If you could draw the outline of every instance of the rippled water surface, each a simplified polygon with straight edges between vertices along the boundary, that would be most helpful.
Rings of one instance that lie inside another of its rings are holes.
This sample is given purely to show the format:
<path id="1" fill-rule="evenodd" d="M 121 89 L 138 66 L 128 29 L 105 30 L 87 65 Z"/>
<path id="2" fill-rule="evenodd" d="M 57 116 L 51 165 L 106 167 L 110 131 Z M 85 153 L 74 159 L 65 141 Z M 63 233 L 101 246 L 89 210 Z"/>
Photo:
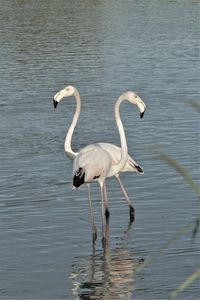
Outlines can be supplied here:
<path id="1" fill-rule="evenodd" d="M 112 1 L 66 1 L 62 0 L 50 1 L 2 0 L 0 15 L 1 41 L 0 54 L 1 69 L 0 86 L 1 98 L 0 102 L 1 140 L 0 163 L 1 167 L 0 180 L 1 191 L 0 196 L 0 299 L 144 299 L 167 299 L 172 291 L 196 270 L 199 260 L 198 237 L 191 243 L 191 231 L 182 237 L 161 254 L 155 257 L 154 262 L 139 273 L 135 273 L 135 267 L 143 262 L 185 225 L 195 219 L 197 214 L 196 196 L 175 170 L 162 161 L 155 159 L 155 151 L 160 149 L 175 158 L 187 168 L 194 179 L 198 179 L 199 168 L 198 135 L 199 131 L 198 112 L 187 103 L 198 99 L 198 0 L 166 1 L 156 0 Z M 54 111 L 52 100 L 54 94 L 68 84 L 73 84 L 79 89 L 82 101 L 81 116 L 73 138 L 73 148 L 77 149 L 90 143 L 104 141 L 119 144 L 119 139 L 114 119 L 113 110 L 115 100 L 125 89 L 135 90 L 147 104 L 145 117 L 140 121 L 137 110 L 126 102 L 120 109 L 127 136 L 129 152 L 144 169 L 145 174 L 126 173 L 121 177 L 136 209 L 136 220 L 132 225 L 128 224 L 128 209 L 117 183 L 113 178 L 107 182 L 111 216 L 107 234 L 109 242 L 103 250 L 101 242 L 101 213 L 100 193 L 97 184 L 93 184 L 92 191 L 95 218 L 98 230 L 98 238 L 95 246 L 92 245 L 91 230 L 88 215 L 87 193 L 84 186 L 75 192 L 71 187 L 72 163 L 64 154 L 63 147 L 65 135 L 75 109 L 75 100 L 71 97 L 62 102 Z M 177 299 L 198 299 L 199 285 L 195 280 Z"/>

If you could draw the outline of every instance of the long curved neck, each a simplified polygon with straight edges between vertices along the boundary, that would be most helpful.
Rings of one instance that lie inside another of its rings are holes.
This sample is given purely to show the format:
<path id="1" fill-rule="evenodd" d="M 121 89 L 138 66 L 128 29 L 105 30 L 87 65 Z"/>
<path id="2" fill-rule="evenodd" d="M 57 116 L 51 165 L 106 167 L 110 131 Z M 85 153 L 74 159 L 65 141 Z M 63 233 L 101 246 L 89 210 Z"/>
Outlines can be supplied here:
<path id="1" fill-rule="evenodd" d="M 76 103 L 76 110 L 74 114 L 72 122 L 70 126 L 66 135 L 65 141 L 64 144 L 64 149 L 66 154 L 70 159 L 74 159 L 74 157 L 78 154 L 72 150 L 71 146 L 72 136 L 78 120 L 79 118 L 81 108 L 81 104 L 80 95 L 78 91 L 79 90 L 75 90 L 74 97 L 75 95 Z"/>
<path id="2" fill-rule="evenodd" d="M 127 160 L 128 150 L 124 129 L 120 116 L 119 109 L 121 104 L 126 98 L 125 99 L 123 95 L 119 97 L 115 105 L 115 110 L 114 108 L 116 122 L 117 124 L 119 134 L 120 138 L 121 146 L 121 156 L 120 161 L 116 164 L 111 166 L 110 172 L 109 172 L 111 176 L 118 173 L 124 166 L 125 165 Z"/>

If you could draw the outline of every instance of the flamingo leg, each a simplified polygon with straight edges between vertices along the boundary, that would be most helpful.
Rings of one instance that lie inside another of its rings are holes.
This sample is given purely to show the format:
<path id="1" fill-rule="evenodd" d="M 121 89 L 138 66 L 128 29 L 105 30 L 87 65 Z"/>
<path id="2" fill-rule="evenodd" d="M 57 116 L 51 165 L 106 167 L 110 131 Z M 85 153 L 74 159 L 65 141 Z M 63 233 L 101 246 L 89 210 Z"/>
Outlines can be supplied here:
<path id="1" fill-rule="evenodd" d="M 131 202 L 125 189 L 119 176 L 119 174 L 116 174 L 115 177 L 117 180 L 123 193 L 126 200 L 128 204 L 129 208 L 130 218 L 130 222 L 133 222 L 135 218 L 135 216 L 134 207 L 133 207 Z"/>
<path id="2" fill-rule="evenodd" d="M 102 243 L 104 254 L 105 255 L 109 254 L 109 221 L 106 221 L 105 234 L 105 239 L 102 239 Z"/>
<path id="3" fill-rule="evenodd" d="M 87 185 L 88 197 L 90 212 L 90 221 L 92 226 L 93 240 L 94 241 L 96 240 L 97 236 L 97 231 L 96 226 L 94 222 L 93 210 L 92 205 L 91 197 L 90 184 L 88 183 Z"/>
<path id="4" fill-rule="evenodd" d="M 105 210 L 106 221 L 108 221 L 110 213 L 109 212 L 108 198 L 107 194 L 106 181 L 104 181 L 103 189 L 104 195 Z"/>
<path id="5" fill-rule="evenodd" d="M 106 228 L 105 224 L 104 211 L 104 182 L 99 182 L 101 192 L 101 196 L 102 212 L 102 242 L 104 245 L 106 238 Z"/>

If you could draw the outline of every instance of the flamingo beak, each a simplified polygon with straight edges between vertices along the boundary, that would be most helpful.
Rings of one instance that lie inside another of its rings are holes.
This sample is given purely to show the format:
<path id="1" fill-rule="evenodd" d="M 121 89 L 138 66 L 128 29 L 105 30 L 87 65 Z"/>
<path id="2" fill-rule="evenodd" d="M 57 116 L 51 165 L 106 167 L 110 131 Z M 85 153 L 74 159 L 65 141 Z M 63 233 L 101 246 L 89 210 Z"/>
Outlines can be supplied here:
<path id="1" fill-rule="evenodd" d="M 58 103 L 57 101 L 53 99 L 54 108 L 56 108 Z"/>
<path id="2" fill-rule="evenodd" d="M 140 113 L 140 118 L 143 118 L 145 110 L 144 112 Z"/>

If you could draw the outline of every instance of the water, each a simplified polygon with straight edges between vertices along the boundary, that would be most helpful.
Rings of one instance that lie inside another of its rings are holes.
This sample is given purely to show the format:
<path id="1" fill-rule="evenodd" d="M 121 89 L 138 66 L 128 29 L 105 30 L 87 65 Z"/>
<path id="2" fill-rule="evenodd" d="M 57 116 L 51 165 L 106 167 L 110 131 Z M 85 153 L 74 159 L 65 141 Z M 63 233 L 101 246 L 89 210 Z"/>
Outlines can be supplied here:
<path id="1" fill-rule="evenodd" d="M 197 214 L 196 195 L 174 169 L 155 158 L 155 150 L 160 149 L 174 157 L 187 168 L 194 179 L 198 179 L 199 168 L 198 135 L 199 131 L 198 114 L 187 102 L 198 100 L 198 1 L 96 1 L 21 1 L 2 1 L 0 16 L 1 40 L 0 59 L 1 65 L 0 92 L 1 145 L 0 160 L 1 168 L 0 183 L 1 187 L 0 204 L 0 267 L 0 299 L 167 299 L 170 293 L 197 268 L 199 261 L 198 237 L 191 243 L 191 232 L 185 235 L 155 259 L 153 263 L 140 273 L 135 273 L 135 267 L 144 261 L 186 224 L 195 219 Z M 92 188 L 95 218 L 98 230 L 98 237 L 95 248 L 92 247 L 91 232 L 88 216 L 87 192 L 83 186 L 78 192 L 71 189 L 72 163 L 65 156 L 63 150 L 64 138 L 75 108 L 74 98 L 63 101 L 55 111 L 52 102 L 53 94 L 68 84 L 73 84 L 79 89 L 82 100 L 81 116 L 73 138 L 73 148 L 77 149 L 90 143 L 104 141 L 120 144 L 113 114 L 115 99 L 126 89 L 135 90 L 147 104 L 147 110 L 143 119 L 139 120 L 137 111 L 128 104 L 121 106 L 121 114 L 125 127 L 130 153 L 145 170 L 144 175 L 134 174 L 123 174 L 122 179 L 135 207 L 137 220 L 128 228 L 128 208 L 114 178 L 108 181 L 110 209 L 109 243 L 103 251 L 101 241 L 100 193 L 96 183 Z M 199 286 L 196 280 L 177 299 L 198 299 Z"/>

